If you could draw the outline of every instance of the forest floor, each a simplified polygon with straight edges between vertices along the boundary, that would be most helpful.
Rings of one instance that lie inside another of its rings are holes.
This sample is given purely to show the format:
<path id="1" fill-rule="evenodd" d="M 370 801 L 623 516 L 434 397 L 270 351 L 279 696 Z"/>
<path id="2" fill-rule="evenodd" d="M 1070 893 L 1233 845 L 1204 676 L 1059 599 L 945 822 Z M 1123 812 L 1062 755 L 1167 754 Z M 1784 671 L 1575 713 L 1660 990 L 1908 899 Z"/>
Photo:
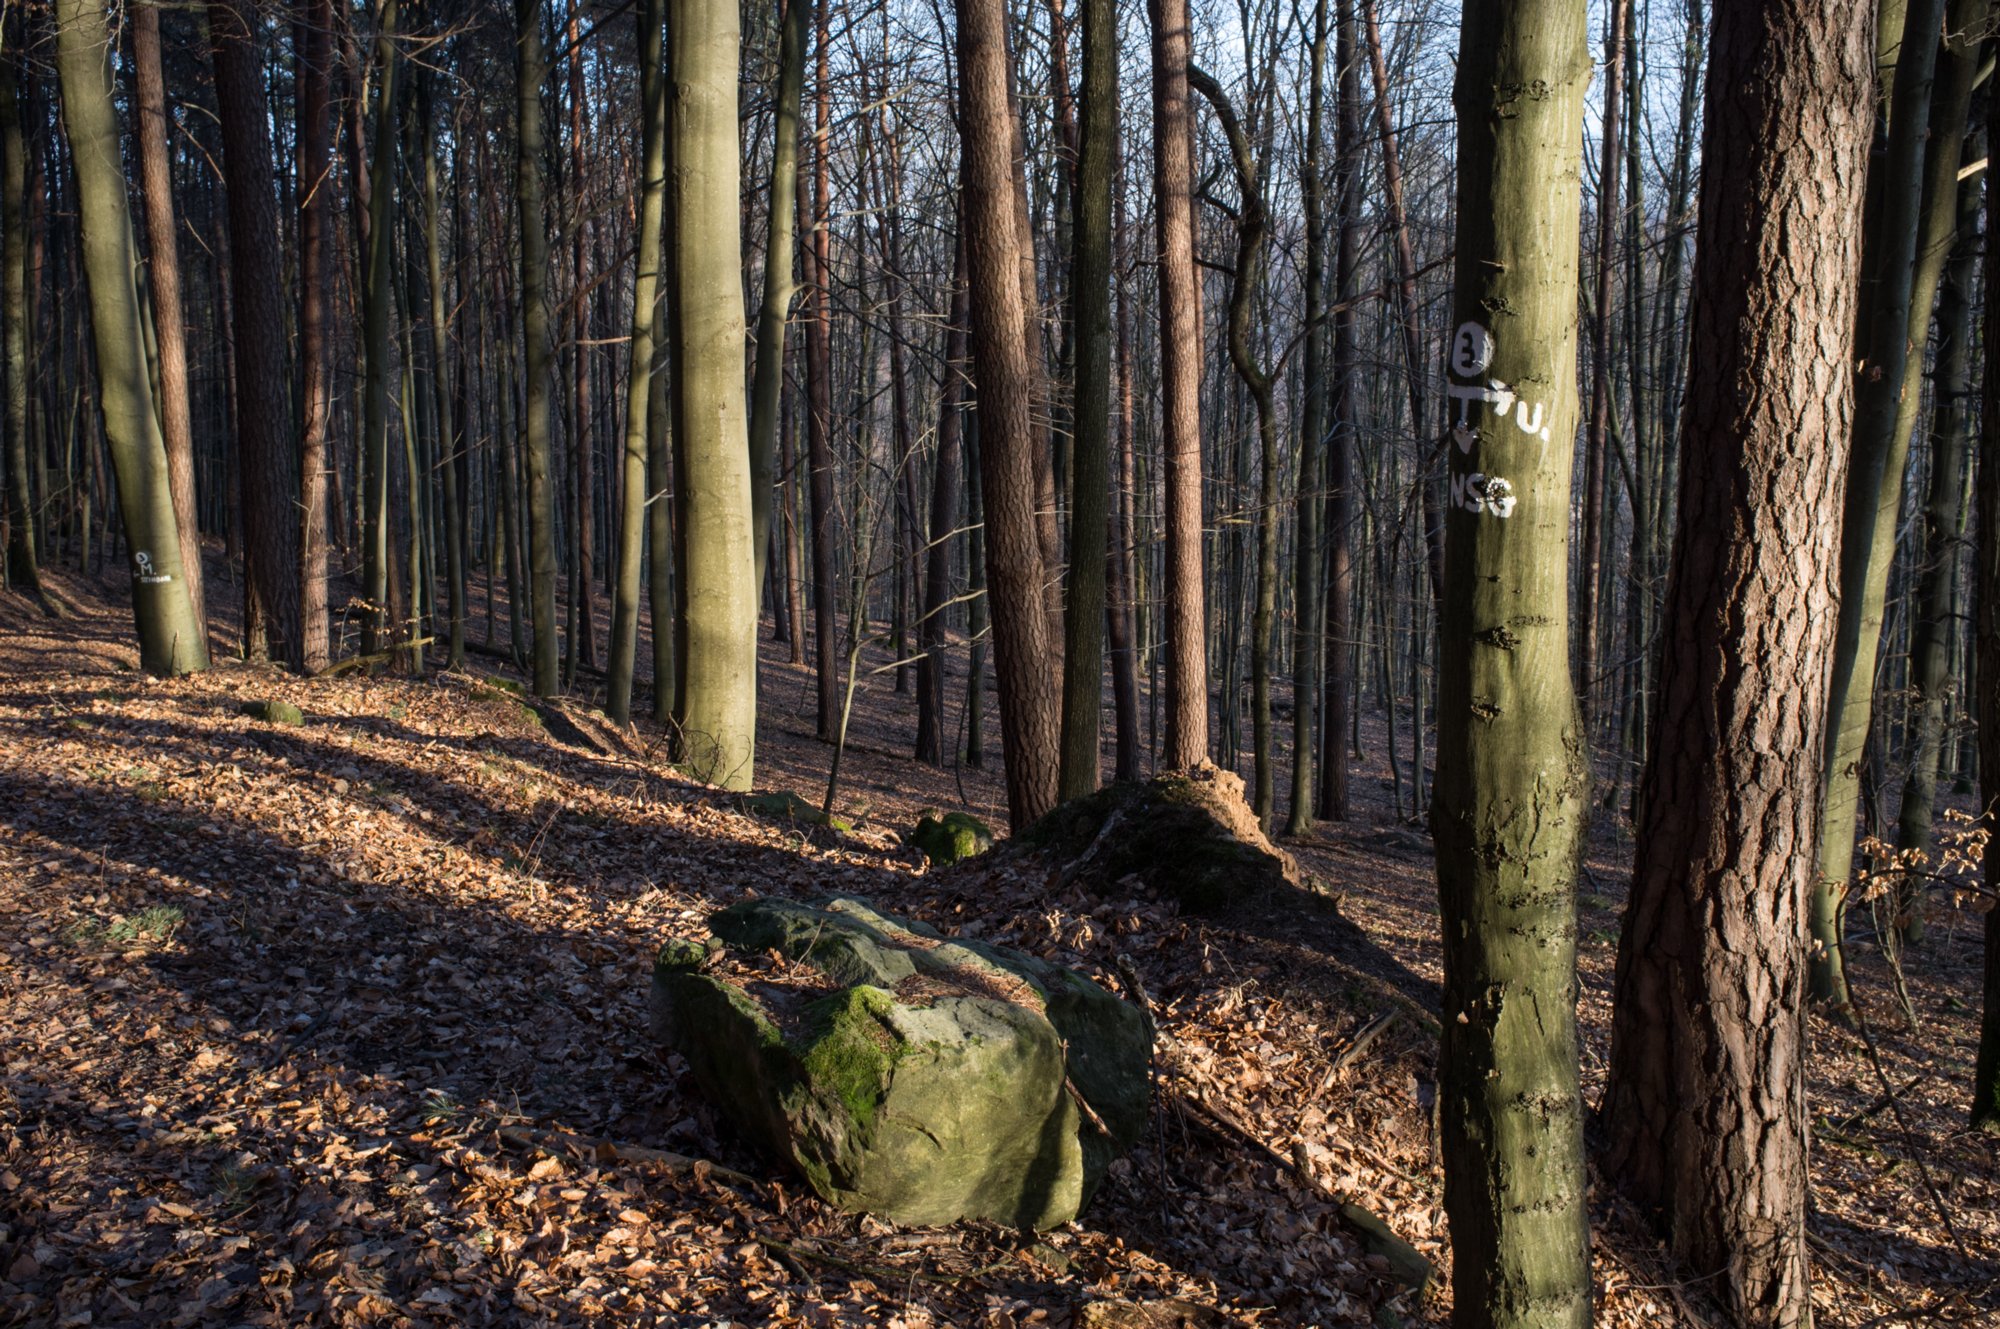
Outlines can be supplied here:
<path id="1" fill-rule="evenodd" d="M 925 768 L 906 759 L 913 706 L 877 676 L 859 694 L 838 804 L 857 824 L 851 836 L 763 820 L 672 771 L 655 739 L 593 722 L 584 696 L 548 722 L 490 680 L 504 670 L 309 680 L 239 663 L 166 683 L 140 676 L 119 590 L 55 575 L 76 616 L 59 623 L 0 593 L 0 1325 L 488 1324 L 1066 1326 L 1092 1301 L 1164 1302 L 1162 1325 L 1443 1323 L 1451 1298 L 1432 1110 L 1439 950 L 1427 835 L 1396 819 L 1379 729 L 1352 765 L 1356 815 L 1288 848 L 1340 904 L 1341 928 L 1302 927 L 1288 911 L 1202 922 L 1147 900 L 1092 900 L 1016 874 L 958 893 L 899 843 L 919 808 L 957 805 L 1004 826 L 995 736 L 987 770 Z M 1161 1070 L 1153 1131 L 1077 1222 L 1037 1240 L 978 1225 L 909 1233 L 837 1213 L 750 1153 L 649 1042 L 645 1001 L 652 955 L 666 937 L 700 935 L 706 911 L 753 894 L 859 893 L 950 930 L 1013 944 L 1104 977 L 1120 955 L 1137 963 L 1162 1017 Z M 1941 899 L 1927 945 L 1908 962 L 1909 1018 L 1872 943 L 1854 945 L 1857 994 L 1879 1061 L 1858 1030 L 1813 1018 L 1813 1293 L 1820 1325 L 2000 1324 L 2000 1144 L 1961 1130 L 1980 1005 L 1978 916 Z M 1594 1176 L 1593 1245 L 1599 1325 L 1715 1325 L 1699 1280 L 1678 1282 L 1636 1215 Z M 1591 846 L 1582 902 L 1582 1023 L 1587 1094 L 1600 1092 L 1630 831 L 1607 813 Z M 821 799 L 831 750 L 813 737 L 811 677 L 765 646 L 758 785 Z M 1366 1206 L 1439 1266 L 1428 1296 L 1402 1291 L 1339 1218 L 1340 1198 Z M 238 711 L 251 698 L 295 702 L 305 723 L 274 726 Z"/>

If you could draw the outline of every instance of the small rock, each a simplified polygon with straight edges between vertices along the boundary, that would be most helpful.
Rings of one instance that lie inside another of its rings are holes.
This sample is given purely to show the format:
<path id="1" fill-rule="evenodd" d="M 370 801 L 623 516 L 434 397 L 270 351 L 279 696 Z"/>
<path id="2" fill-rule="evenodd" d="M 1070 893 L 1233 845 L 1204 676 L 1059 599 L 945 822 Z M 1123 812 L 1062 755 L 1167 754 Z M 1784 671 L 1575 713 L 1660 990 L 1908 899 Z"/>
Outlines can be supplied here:
<path id="1" fill-rule="evenodd" d="M 249 700 L 239 704 L 240 713 L 268 723 L 287 725 L 296 725 L 304 722 L 303 712 L 295 705 L 285 701 Z"/>

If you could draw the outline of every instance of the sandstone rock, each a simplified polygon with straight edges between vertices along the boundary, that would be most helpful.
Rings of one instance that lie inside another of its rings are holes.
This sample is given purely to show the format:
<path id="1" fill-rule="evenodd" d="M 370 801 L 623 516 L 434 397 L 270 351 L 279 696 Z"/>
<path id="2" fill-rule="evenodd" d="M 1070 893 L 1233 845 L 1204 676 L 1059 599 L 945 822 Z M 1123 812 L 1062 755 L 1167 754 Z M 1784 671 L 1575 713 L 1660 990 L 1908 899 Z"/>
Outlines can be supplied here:
<path id="1" fill-rule="evenodd" d="M 769 1154 L 795 1168 L 823 1199 L 907 1225 L 936 1225 L 971 1217 L 1038 1231 L 1068 1222 L 1087 1203 L 1107 1169 L 1144 1131 L 1149 1105 L 1150 1030 L 1143 1013 L 1076 973 L 1005 948 L 952 939 L 845 897 L 811 906 L 773 897 L 730 907 L 709 919 L 716 940 L 705 947 L 681 942 L 662 949 L 653 977 L 654 1034 L 685 1057 L 699 1086 L 731 1122 Z M 748 971 L 747 961 L 776 953 L 783 971 Z"/>

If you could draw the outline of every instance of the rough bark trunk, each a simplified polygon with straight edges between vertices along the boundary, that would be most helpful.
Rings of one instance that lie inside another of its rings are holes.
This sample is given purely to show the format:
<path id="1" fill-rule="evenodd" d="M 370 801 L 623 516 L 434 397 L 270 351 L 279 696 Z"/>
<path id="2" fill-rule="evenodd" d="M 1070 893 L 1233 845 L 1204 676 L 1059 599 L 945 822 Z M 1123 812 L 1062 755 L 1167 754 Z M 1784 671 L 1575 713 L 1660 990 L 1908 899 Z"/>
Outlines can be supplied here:
<path id="1" fill-rule="evenodd" d="M 541 90 L 546 73 L 540 21 L 541 0 L 516 0 L 517 38 L 517 196 L 520 236 L 520 289 L 524 346 L 525 414 L 521 428 L 528 507 L 528 552 L 534 689 L 539 696 L 553 696 L 560 688 L 555 596 L 554 482 L 551 473 L 551 398 L 553 362 L 548 299 L 548 233 L 543 201 L 543 117 Z"/>
<path id="2" fill-rule="evenodd" d="M 1152 24 L 1152 74 L 1155 206 L 1158 237 L 1162 454 L 1164 467 L 1166 705 L 1167 717 L 1164 765 L 1170 769 L 1188 769 L 1208 760 L 1207 640 L 1204 605 L 1200 402 L 1203 350 L 1194 248 L 1192 122 L 1188 78 L 1191 44 L 1188 0 L 1148 0 Z"/>
<path id="3" fill-rule="evenodd" d="M 1057 800 L 1058 714 L 1047 668 L 1051 644 L 1043 597 L 1043 563 L 1037 516 L 1036 450 L 1043 438 L 1031 416 L 1031 370 L 1020 261 L 1021 234 L 1015 216 L 1014 121 L 1010 98 L 1005 5 L 998 0 L 960 0 L 958 11 L 963 209 L 971 319 L 970 338 L 977 389 L 981 478 L 985 512 L 984 542 L 1010 822 L 1017 831 L 1053 807 Z"/>
<path id="4" fill-rule="evenodd" d="M 1338 219 L 1334 280 L 1333 352 L 1328 391 L 1330 414 L 1326 464 L 1325 529 L 1325 682 L 1320 754 L 1319 815 L 1330 820 L 1346 820 L 1348 810 L 1348 769 L 1350 710 L 1353 685 L 1353 559 L 1354 466 L 1359 408 L 1356 380 L 1358 349 L 1356 302 L 1360 256 L 1359 192 L 1361 135 L 1358 48 L 1353 0 L 1339 0 L 1336 15 L 1336 64 L 1338 72 L 1334 193 Z"/>
<path id="5" fill-rule="evenodd" d="M 1749 1328 L 1807 1325 L 1805 1030 L 1807 903 L 1813 865 L 1800 852 L 1817 841 L 1838 530 L 1826 517 L 1840 509 L 1854 386 L 1851 361 L 1870 67 L 1867 12 L 1832 0 L 1771 6 L 1754 0 L 1724 0 L 1715 8 L 1691 315 L 1692 347 L 1681 435 L 1680 522 L 1673 546 L 1654 740 L 1643 781 L 1636 872 L 1620 940 L 1611 1071 L 1603 1111 L 1609 1137 L 1604 1170 L 1661 1223 L 1679 1260 L 1725 1304 L 1729 1321 Z"/>
<path id="6" fill-rule="evenodd" d="M 40 599 L 46 612 L 51 607 L 41 587 L 29 463 L 29 360 L 27 352 L 28 279 L 27 152 L 22 125 L 19 63 L 12 55 L 0 56 L 0 264 L 0 318 L 4 318 L 4 345 L 0 347 L 0 370 L 4 370 L 6 451 L 7 583 Z M 18 42 L 18 20 L 8 22 L 7 37 Z"/>
<path id="7" fill-rule="evenodd" d="M 232 268 L 232 319 L 237 349 L 237 444 L 245 559 L 245 647 L 261 641 L 271 655 L 302 668 L 294 496 L 286 458 L 292 424 L 277 211 L 259 16 L 246 0 L 212 0 L 208 7 L 210 43 L 223 152 Z"/>
<path id="8" fill-rule="evenodd" d="M 333 189 L 329 115 L 331 97 L 333 0 L 304 0 L 296 32 L 298 123 L 299 349 L 302 391 L 300 456 L 301 478 L 299 589 L 301 663 L 309 674 L 325 668 L 330 663 L 328 580 L 328 477 L 333 464 L 328 445 L 332 400 L 327 333 L 328 236 Z"/>

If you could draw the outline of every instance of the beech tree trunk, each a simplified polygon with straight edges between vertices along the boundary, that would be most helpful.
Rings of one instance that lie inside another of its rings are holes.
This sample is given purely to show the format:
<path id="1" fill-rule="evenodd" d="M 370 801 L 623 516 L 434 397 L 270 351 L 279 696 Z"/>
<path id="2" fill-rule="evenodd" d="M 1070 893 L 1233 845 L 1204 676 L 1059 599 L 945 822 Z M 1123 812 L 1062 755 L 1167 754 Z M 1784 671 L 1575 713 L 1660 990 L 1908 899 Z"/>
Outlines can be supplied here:
<path id="1" fill-rule="evenodd" d="M 806 338 L 807 456 L 816 691 L 816 733 L 821 740 L 832 741 L 838 714 L 838 652 L 835 594 L 831 379 L 830 232 L 831 78 L 828 0 L 815 0 L 816 72 L 812 212 L 802 260 L 807 291 Z"/>
<path id="2" fill-rule="evenodd" d="M 961 205 L 944 350 L 944 383 L 940 399 L 922 603 L 917 636 L 923 655 L 917 674 L 918 723 L 914 757 L 918 760 L 942 766 L 946 754 L 945 685 L 946 607 L 950 599 L 952 536 L 959 518 L 965 402 L 968 309 Z"/>
<path id="3" fill-rule="evenodd" d="M 99 407 L 114 470 L 132 577 L 132 598 L 143 670 L 170 677 L 208 667 L 206 644 L 185 577 L 164 443 L 155 411 L 147 368 L 134 250 L 110 64 L 113 45 L 105 12 L 98 0 L 58 0 L 55 12 L 58 75 L 61 83 L 63 121 L 70 145 L 76 181 L 77 224 L 97 362 Z"/>
<path id="4" fill-rule="evenodd" d="M 788 318 L 796 286 L 795 277 L 799 121 L 803 92 L 805 49 L 814 0 L 783 0 L 772 162 L 767 204 L 769 210 L 762 300 L 759 315 L 751 400 L 750 436 L 756 576 L 761 595 L 771 541 L 771 515 L 776 479 L 776 461 Z"/>
<path id="5" fill-rule="evenodd" d="M 150 0 L 131 6 L 134 89 L 134 138 L 138 153 L 138 184 L 143 201 L 148 250 L 147 279 L 151 297 L 161 429 L 166 451 L 184 574 L 198 621 L 207 622 L 195 489 L 195 459 L 189 398 L 183 305 L 167 141 L 167 118 L 162 71 L 159 3 Z"/>
<path id="6" fill-rule="evenodd" d="M 1620 940 L 1603 1171 L 1658 1220 L 1676 1255 L 1743 1327 L 1808 1325 L 1805 1058 L 1807 907 L 1813 864 L 1801 851 L 1817 842 L 1839 530 L 1828 517 L 1840 510 L 1854 389 L 1851 359 L 1870 76 L 1868 12 L 1835 0 L 1772 6 L 1756 0 L 1724 0 L 1716 6 L 1708 80 L 1679 502 L 1666 609 L 1656 728 L 1643 779 L 1635 875 Z"/>
<path id="7" fill-rule="evenodd" d="M 669 311 L 673 356 L 673 424 L 678 512 L 680 673 L 679 744 L 681 759 L 698 778 L 736 791 L 750 788 L 754 779 L 758 598 L 753 547 L 747 407 L 744 390 L 745 329 L 741 278 L 737 99 L 740 21 L 735 0 L 668 0 L 671 92 L 671 270 L 674 296 Z"/>
<path id="8" fill-rule="evenodd" d="M 1074 324 L 1074 388 L 1070 552 L 1065 606 L 1059 795 L 1064 800 L 1086 797 L 1099 785 L 1110 479 L 1112 186 L 1118 151 L 1118 48 L 1115 0 L 1082 0 L 1083 72 L 1081 136 L 1073 226 L 1074 250 L 1070 294 Z"/>
<path id="9" fill-rule="evenodd" d="M 362 352 L 364 364 L 362 453 L 363 532 L 364 653 L 377 653 L 394 630 L 391 619 L 389 476 L 388 440 L 390 327 L 393 299 L 389 262 L 393 242 L 389 222 L 395 179 L 397 51 L 394 43 L 399 0 L 383 0 L 377 14 L 376 114 L 372 160 L 364 205 L 367 222 L 362 239 L 365 263 Z"/>
<path id="10" fill-rule="evenodd" d="M 636 660 L 645 523 L 647 517 L 650 409 L 653 378 L 655 307 L 658 302 L 666 180 L 667 99 L 663 65 L 663 0 L 644 0 L 639 10 L 638 35 L 642 105 L 642 171 L 638 193 L 638 228 L 623 435 L 623 476 L 606 711 L 620 725 L 629 719 Z"/>
<path id="11" fill-rule="evenodd" d="M 1934 91 L 1940 111 L 1953 99 L 1938 79 L 1943 0 L 1910 0 L 1895 63 L 1886 150 L 1870 176 L 1872 222 L 1865 235 L 1849 478 L 1842 517 L 1839 631 L 1833 665 L 1818 878 L 1813 888 L 1813 998 L 1839 1008 L 1849 1000 L 1842 956 L 1841 918 L 1852 872 L 1865 748 L 1873 716 L 1873 692 L 1887 586 L 1901 508 L 1903 473 L 1916 406 L 1912 368 L 1920 369 L 1933 298 L 1945 254 L 1920 243 L 1928 217 L 1941 222 L 1946 237 L 1955 218 L 1956 166 L 1966 115 L 1964 100 L 1954 113 L 1933 117 Z M 1932 163 L 1943 163 L 1945 187 L 1940 193 Z M 1954 17 L 1962 16 L 1968 0 L 1958 0 Z M 1970 95 L 1970 71 L 1965 72 L 1964 96 Z"/>
<path id="12" fill-rule="evenodd" d="M 1932 868 L 1933 822 L 1949 686 L 1966 514 L 1966 485 L 1975 415 L 1971 353 L 1981 199 L 1980 177 L 1974 174 L 1957 183 L 1957 233 L 1938 299 L 1929 484 L 1921 520 L 1924 537 L 1909 651 L 1913 722 L 1908 774 L 1898 811 L 1897 848 L 1923 856 L 1918 867 Z M 1906 944 L 1919 944 L 1924 936 L 1923 877 L 1913 875 L 1898 882 L 1896 923 Z M 1984 159 L 1984 133 L 1973 140 L 1968 153 Z"/>
<path id="13" fill-rule="evenodd" d="M 1578 709 L 1569 671 L 1568 582 L 1581 169 L 1578 128 L 1590 73 L 1584 0 L 1504 0 L 1468 9 L 1462 29 L 1455 96 L 1459 133 L 1454 329 L 1448 354 L 1451 442 L 1438 686 L 1437 778 L 1431 810 L 1445 947 L 1439 1090 L 1447 1213 L 1453 1241 L 1454 1323 L 1460 1329 L 1580 1329 L 1590 1323 L 1591 1299 L 1577 1038 L 1574 879 L 1586 775 Z"/>

